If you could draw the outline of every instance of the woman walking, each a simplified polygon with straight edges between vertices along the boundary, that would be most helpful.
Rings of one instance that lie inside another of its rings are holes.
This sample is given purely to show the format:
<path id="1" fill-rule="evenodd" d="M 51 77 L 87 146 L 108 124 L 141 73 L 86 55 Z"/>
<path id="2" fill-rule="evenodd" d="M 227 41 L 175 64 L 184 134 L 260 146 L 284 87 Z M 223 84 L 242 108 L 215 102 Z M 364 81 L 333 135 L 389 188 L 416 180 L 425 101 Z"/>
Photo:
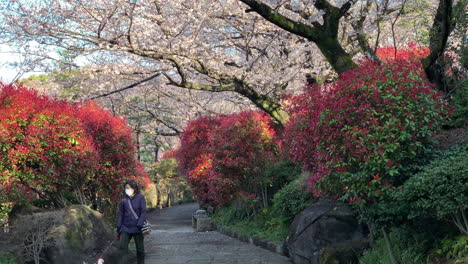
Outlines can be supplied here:
<path id="1" fill-rule="evenodd" d="M 124 183 L 124 194 L 119 206 L 117 224 L 117 235 L 120 240 L 121 264 L 128 264 L 128 247 L 129 241 L 133 238 L 135 242 L 137 254 L 137 264 L 144 264 L 144 236 L 142 232 L 143 225 L 146 218 L 146 204 L 145 197 L 140 193 L 140 189 L 135 181 L 129 180 Z"/>

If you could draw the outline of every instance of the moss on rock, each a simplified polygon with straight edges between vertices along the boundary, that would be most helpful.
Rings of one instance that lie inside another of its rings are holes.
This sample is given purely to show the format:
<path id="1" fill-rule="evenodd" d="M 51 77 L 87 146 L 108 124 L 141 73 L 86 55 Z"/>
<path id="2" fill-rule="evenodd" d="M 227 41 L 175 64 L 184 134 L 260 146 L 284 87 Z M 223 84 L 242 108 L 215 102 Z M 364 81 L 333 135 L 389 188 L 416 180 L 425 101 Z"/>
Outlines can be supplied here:
<path id="1" fill-rule="evenodd" d="M 63 221 L 51 232 L 54 232 L 55 246 L 48 250 L 47 254 L 53 263 L 71 263 L 69 259 L 76 259 L 80 264 L 84 261 L 88 261 L 89 258 L 97 252 L 101 252 L 109 243 L 113 238 L 113 232 L 109 225 L 105 222 L 103 215 L 87 206 L 79 205 L 73 205 L 63 209 Z"/>

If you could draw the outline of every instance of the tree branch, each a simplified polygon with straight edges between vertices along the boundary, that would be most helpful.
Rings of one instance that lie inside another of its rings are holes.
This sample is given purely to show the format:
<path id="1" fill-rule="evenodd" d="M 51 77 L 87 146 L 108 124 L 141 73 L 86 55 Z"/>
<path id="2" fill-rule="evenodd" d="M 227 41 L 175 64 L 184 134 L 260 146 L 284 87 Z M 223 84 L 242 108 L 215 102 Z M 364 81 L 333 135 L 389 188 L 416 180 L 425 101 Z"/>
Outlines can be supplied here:
<path id="1" fill-rule="evenodd" d="M 249 6 L 252 11 L 254 11 L 267 20 L 281 28 L 287 31 L 315 42 L 319 39 L 320 32 L 317 28 L 309 26 L 303 23 L 294 21 L 276 12 L 271 8 L 267 5 L 258 1 L 254 0 L 239 0 Z"/>
<path id="2" fill-rule="evenodd" d="M 116 90 L 106 93 L 96 96 L 89 98 L 92 99 L 92 100 L 104 97 L 121 92 L 135 87 L 139 85 L 161 76 L 161 73 L 157 73 L 147 78 L 143 79 L 128 86 L 126 86 L 117 90 Z"/>
<path id="3" fill-rule="evenodd" d="M 353 28 L 357 33 L 357 35 L 356 35 L 359 46 L 364 54 L 368 57 L 372 59 L 372 60 L 379 61 L 378 57 L 375 54 L 375 50 L 373 50 L 369 44 L 367 34 L 363 33 L 364 29 L 364 23 L 367 18 L 367 14 L 368 14 L 373 2 L 374 1 L 368 0 L 367 0 L 361 12 L 361 16 L 353 26 Z"/>
<path id="4" fill-rule="evenodd" d="M 150 115 L 157 121 L 161 123 L 165 126 L 174 131 L 174 133 L 166 133 L 172 136 L 174 136 L 179 135 L 182 131 L 170 124 L 160 118 L 153 112 L 149 109 L 147 103 L 145 99 L 145 109 L 139 109 L 146 112 Z M 158 132 L 158 134 L 162 134 L 162 132 Z M 138 106 L 135 107 L 139 108 Z"/>
<path id="5" fill-rule="evenodd" d="M 316 0 L 314 6 L 318 9 L 324 11 L 323 18 L 323 25 L 315 22 L 313 27 L 300 22 L 294 21 L 278 13 L 267 5 L 256 0 L 240 0 L 261 16 L 270 22 L 289 32 L 314 42 L 337 73 L 342 73 L 357 66 L 350 55 L 344 50 L 338 40 L 338 31 L 340 19 L 349 9 L 355 0 L 351 0 L 344 4 L 341 9 L 334 6 L 325 0 Z"/>

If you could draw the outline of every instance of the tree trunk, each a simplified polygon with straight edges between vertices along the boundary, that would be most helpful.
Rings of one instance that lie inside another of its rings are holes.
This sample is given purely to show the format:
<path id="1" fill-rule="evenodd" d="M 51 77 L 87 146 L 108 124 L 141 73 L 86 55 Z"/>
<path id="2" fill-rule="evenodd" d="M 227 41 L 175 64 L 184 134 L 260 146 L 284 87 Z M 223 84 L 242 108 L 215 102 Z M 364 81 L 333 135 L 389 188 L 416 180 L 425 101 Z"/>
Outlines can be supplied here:
<path id="1" fill-rule="evenodd" d="M 158 183 L 156 183 L 157 199 L 157 205 L 155 206 L 159 206 L 160 210 L 162 208 L 161 195 L 161 191 L 159 185 L 158 187 Z"/>
<path id="2" fill-rule="evenodd" d="M 153 142 L 155 142 L 154 145 L 155 143 L 154 156 L 154 161 L 155 163 L 159 161 L 159 158 L 158 157 L 160 148 L 156 140 Z"/>
<path id="3" fill-rule="evenodd" d="M 445 50 L 447 40 L 456 22 L 452 15 L 452 8 L 453 0 L 440 0 L 439 4 L 430 33 L 430 42 L 429 46 L 430 50 L 430 55 L 426 58 L 422 60 L 425 72 L 430 82 L 434 83 L 438 89 L 446 93 L 447 93 L 447 84 L 443 70 L 443 58 L 442 56 Z M 458 8 L 464 8 L 464 1 L 460 1 Z"/>
<path id="4" fill-rule="evenodd" d="M 327 60 L 333 68 L 338 74 L 342 73 L 357 67 L 357 64 L 353 61 L 351 56 L 344 50 L 338 40 L 337 36 L 325 36 L 322 38 L 320 38 L 315 42 L 318 47 Z"/>
<path id="5" fill-rule="evenodd" d="M 342 73 L 357 66 L 350 55 L 343 49 L 338 39 L 338 28 L 340 19 L 351 7 L 351 3 L 346 4 L 339 8 L 332 5 L 326 1 L 315 1 L 315 7 L 325 12 L 322 17 L 324 21 L 322 25 L 317 23 L 312 26 L 303 23 L 299 21 L 295 21 L 279 13 L 261 1 L 253 0 L 239 0 L 248 5 L 251 9 L 246 12 L 254 11 L 270 22 L 289 32 L 313 42 L 317 45 L 327 60 L 337 73 Z"/>
<path id="6" fill-rule="evenodd" d="M 139 127 L 136 131 L 136 146 L 137 160 L 140 161 L 141 161 L 140 146 L 140 135 L 141 133 Z"/>
<path id="7" fill-rule="evenodd" d="M 289 118 L 289 114 L 284 110 L 280 104 L 266 97 L 253 101 L 255 105 L 264 111 L 268 114 L 281 125 L 284 126 L 286 122 Z"/>

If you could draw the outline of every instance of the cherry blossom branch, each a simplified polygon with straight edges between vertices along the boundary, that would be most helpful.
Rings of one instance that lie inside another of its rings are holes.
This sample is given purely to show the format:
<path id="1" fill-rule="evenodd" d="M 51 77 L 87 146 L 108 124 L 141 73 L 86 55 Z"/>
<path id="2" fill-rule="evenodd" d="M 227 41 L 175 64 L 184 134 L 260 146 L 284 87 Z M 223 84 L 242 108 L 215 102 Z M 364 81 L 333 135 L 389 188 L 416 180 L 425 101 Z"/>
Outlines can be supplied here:
<path id="1" fill-rule="evenodd" d="M 254 11 L 270 22 L 285 30 L 298 36 L 303 37 L 315 43 L 336 72 L 341 73 L 356 67 L 356 65 L 351 56 L 342 47 L 338 40 L 338 35 L 339 21 L 351 7 L 355 1 L 351 0 L 347 2 L 340 8 L 334 6 L 325 0 L 316 0 L 314 6 L 319 10 L 323 12 L 323 25 L 316 21 L 312 23 L 312 27 L 301 22 L 295 21 L 277 12 L 266 4 L 256 0 L 239 0 L 250 7 L 249 11 Z"/>
<path id="2" fill-rule="evenodd" d="M 239 0 L 244 3 L 250 7 L 252 11 L 254 11 L 269 21 L 283 29 L 297 35 L 305 38 L 312 41 L 317 41 L 320 34 L 319 30 L 317 28 L 311 27 L 303 23 L 294 21 L 274 11 L 272 8 L 265 4 L 255 0 Z"/>

